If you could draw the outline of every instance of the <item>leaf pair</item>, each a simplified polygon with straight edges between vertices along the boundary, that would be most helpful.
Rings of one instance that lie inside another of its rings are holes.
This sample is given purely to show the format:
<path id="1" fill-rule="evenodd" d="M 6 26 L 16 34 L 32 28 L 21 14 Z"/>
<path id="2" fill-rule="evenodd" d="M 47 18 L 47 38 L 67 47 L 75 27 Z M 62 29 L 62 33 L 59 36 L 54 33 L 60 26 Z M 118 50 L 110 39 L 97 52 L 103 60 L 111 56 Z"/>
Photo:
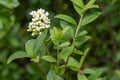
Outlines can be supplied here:
<path id="1" fill-rule="evenodd" d="M 83 15 L 84 15 L 87 10 L 93 8 L 99 8 L 98 5 L 94 5 L 94 4 L 96 0 L 90 0 L 85 6 L 82 0 L 71 0 L 73 3 L 75 9 L 78 13 L 78 14 L 82 16 Z"/>
<path id="2" fill-rule="evenodd" d="M 29 58 L 33 58 L 31 60 L 35 61 L 36 62 L 40 61 L 38 59 L 40 58 L 38 56 L 40 55 L 37 54 L 40 49 L 40 48 L 42 45 L 46 36 L 47 32 L 46 30 L 45 32 L 44 32 L 35 39 L 28 40 L 25 44 L 25 50 L 27 51 L 19 51 L 12 54 L 8 59 L 7 63 L 9 63 L 15 59 L 27 57 Z"/>
<path id="3" fill-rule="evenodd" d="M 96 19 L 101 15 L 101 12 L 96 12 L 92 13 L 90 15 L 86 15 L 83 19 L 80 26 L 83 26 L 88 24 L 92 22 Z M 62 14 L 58 14 L 60 15 L 55 16 L 55 18 L 58 18 L 68 22 L 74 25 L 77 25 L 77 23 L 72 17 Z M 74 7 L 78 13 L 79 12 L 82 10 L 78 9 L 80 8 Z"/>
<path id="4" fill-rule="evenodd" d="M 45 38 L 47 34 L 47 31 L 45 31 L 41 34 L 35 39 L 28 40 L 25 44 L 25 49 L 27 53 L 30 57 L 33 57 L 39 52 L 40 48 L 44 42 Z"/>

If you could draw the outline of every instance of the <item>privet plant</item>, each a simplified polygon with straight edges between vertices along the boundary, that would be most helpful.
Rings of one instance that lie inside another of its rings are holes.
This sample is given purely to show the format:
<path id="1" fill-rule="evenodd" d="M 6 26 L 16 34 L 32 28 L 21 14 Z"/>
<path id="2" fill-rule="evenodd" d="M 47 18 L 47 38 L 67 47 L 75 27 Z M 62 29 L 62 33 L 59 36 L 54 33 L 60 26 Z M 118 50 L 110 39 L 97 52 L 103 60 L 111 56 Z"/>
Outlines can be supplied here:
<path id="1" fill-rule="evenodd" d="M 42 66 L 42 64 L 40 63 L 47 61 L 50 66 L 49 71 L 45 71 L 49 69 L 45 69 L 41 70 L 45 73 L 47 73 L 46 79 L 49 80 L 68 80 L 71 75 L 70 76 L 67 72 L 69 68 L 72 71 L 76 72 L 77 78 L 79 80 L 101 80 L 100 75 L 102 74 L 103 70 L 101 69 L 97 69 L 95 70 L 88 68 L 83 69 L 82 67 L 89 50 L 89 48 L 87 48 L 83 51 L 80 50 L 80 48 L 82 48 L 83 43 L 84 43 L 90 39 L 90 36 L 87 35 L 87 31 L 80 28 L 95 20 L 97 18 L 98 18 L 101 13 L 99 12 L 93 12 L 89 14 L 86 14 L 89 9 L 98 8 L 99 8 L 98 5 L 95 5 L 95 0 L 91 0 L 86 4 L 84 4 L 82 0 L 71 0 L 71 1 L 73 4 L 74 8 L 76 11 L 80 16 L 79 22 L 78 23 L 71 17 L 67 15 L 61 14 L 55 16 L 55 18 L 61 19 L 60 20 L 60 26 L 62 27 L 51 27 L 50 29 L 50 24 L 51 22 L 49 18 L 48 17 L 49 13 L 42 9 L 43 8 L 36 10 L 38 11 L 33 11 L 29 14 L 33 16 L 32 20 L 33 21 L 29 23 L 29 26 L 27 31 L 32 32 L 31 36 L 37 36 L 37 38 L 28 40 L 25 44 L 25 51 L 18 51 L 12 54 L 9 58 L 7 63 L 9 63 L 15 59 L 22 58 L 30 58 L 30 60 Z M 76 57 L 75 55 L 77 55 L 77 59 Z"/>

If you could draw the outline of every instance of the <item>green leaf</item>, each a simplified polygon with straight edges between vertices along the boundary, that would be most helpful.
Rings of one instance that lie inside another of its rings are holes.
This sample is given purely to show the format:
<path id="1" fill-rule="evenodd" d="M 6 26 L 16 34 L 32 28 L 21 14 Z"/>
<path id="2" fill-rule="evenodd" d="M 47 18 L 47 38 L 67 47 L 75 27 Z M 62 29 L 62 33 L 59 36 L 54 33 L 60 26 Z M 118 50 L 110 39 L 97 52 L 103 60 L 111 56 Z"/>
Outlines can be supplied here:
<path id="1" fill-rule="evenodd" d="M 96 0 L 90 0 L 87 4 L 87 6 L 89 6 L 95 3 Z"/>
<path id="2" fill-rule="evenodd" d="M 83 15 L 81 11 L 82 11 L 82 9 L 76 5 L 74 4 L 73 3 L 74 8 L 78 14 L 82 16 Z"/>
<path id="3" fill-rule="evenodd" d="M 81 55 L 83 55 L 83 52 L 79 50 L 75 49 L 74 48 L 73 53 L 75 53 Z"/>
<path id="4" fill-rule="evenodd" d="M 54 27 L 53 29 L 50 29 L 50 38 L 54 44 L 54 45 L 58 45 L 59 43 L 60 35 L 59 37 L 60 33 L 57 29 L 57 28 Z"/>
<path id="5" fill-rule="evenodd" d="M 12 61 L 16 59 L 21 58 L 30 57 L 26 52 L 22 51 L 19 51 L 14 53 L 8 58 L 7 63 L 8 64 Z"/>
<path id="6" fill-rule="evenodd" d="M 94 13 L 84 17 L 81 23 L 81 26 L 83 26 L 89 23 L 90 23 L 99 17 L 101 13 L 99 12 L 94 12 Z"/>
<path id="7" fill-rule="evenodd" d="M 47 31 L 44 32 L 37 37 L 34 45 L 33 50 L 35 54 L 38 52 L 44 41 L 47 34 Z"/>
<path id="8" fill-rule="evenodd" d="M 99 69 L 98 69 L 94 72 L 96 73 L 91 74 L 88 78 L 90 80 L 95 80 L 100 77 L 103 72 L 103 69 L 101 68 Z"/>
<path id="9" fill-rule="evenodd" d="M 63 78 L 57 75 L 56 75 L 54 80 L 63 80 Z"/>
<path id="10" fill-rule="evenodd" d="M 95 80 L 104 80 L 102 78 L 98 78 Z"/>
<path id="11" fill-rule="evenodd" d="M 46 52 L 46 50 L 47 48 L 45 43 L 43 43 L 40 49 L 40 56 L 43 56 Z"/>
<path id="12" fill-rule="evenodd" d="M 86 76 L 82 74 L 78 73 L 77 76 L 78 80 L 88 80 Z"/>
<path id="13" fill-rule="evenodd" d="M 53 29 L 50 29 L 50 36 L 51 36 L 55 37 L 55 33 Z"/>
<path id="14" fill-rule="evenodd" d="M 67 46 L 71 45 L 70 44 L 70 42 L 66 42 L 62 43 L 56 47 L 61 48 Z"/>
<path id="15" fill-rule="evenodd" d="M 120 77 L 120 70 L 118 69 L 116 70 L 115 71 L 116 75 Z"/>
<path id="16" fill-rule="evenodd" d="M 12 9 L 18 6 L 19 4 L 18 0 L 0 0 L 0 5 L 2 5 L 10 9 Z"/>
<path id="17" fill-rule="evenodd" d="M 58 18 L 68 22 L 72 24 L 77 25 L 77 22 L 71 17 L 67 15 L 61 14 L 57 15 L 56 14 L 55 18 Z"/>
<path id="18" fill-rule="evenodd" d="M 59 41 L 54 37 L 52 36 L 50 37 L 52 41 L 54 44 L 55 45 L 59 45 Z"/>
<path id="19" fill-rule="evenodd" d="M 64 48 L 63 48 L 61 52 L 60 53 L 59 58 L 62 59 L 66 61 L 66 59 L 72 52 L 74 47 L 72 46 Z"/>
<path id="20" fill-rule="evenodd" d="M 56 59 L 54 57 L 47 55 L 43 56 L 42 55 L 42 59 L 49 62 L 56 62 Z"/>
<path id="21" fill-rule="evenodd" d="M 66 33 L 67 33 L 70 28 L 71 27 L 67 27 L 63 29 L 62 32 L 61 36 L 62 38 L 65 34 Z"/>
<path id="22" fill-rule="evenodd" d="M 62 28 L 63 29 L 67 27 L 71 27 L 73 25 L 71 24 L 70 24 L 64 21 L 60 20 L 60 25 Z"/>
<path id="23" fill-rule="evenodd" d="M 26 51 L 29 56 L 33 56 L 34 55 L 33 51 L 33 47 L 35 42 L 35 39 L 30 39 L 32 40 L 28 40 L 25 44 L 25 47 Z"/>
<path id="24" fill-rule="evenodd" d="M 72 57 L 70 57 L 68 61 L 67 67 L 68 66 L 71 70 L 76 71 L 78 71 L 80 66 L 79 67 L 79 62 L 75 59 Z"/>
<path id="25" fill-rule="evenodd" d="M 54 33 L 54 35 L 56 38 L 59 37 L 59 33 L 60 33 L 56 27 L 53 27 Z"/>
<path id="26" fill-rule="evenodd" d="M 91 5 L 88 7 L 85 8 L 87 9 L 96 8 L 100 8 L 99 7 L 98 5 Z"/>
<path id="27" fill-rule="evenodd" d="M 59 68 L 59 74 L 62 75 L 65 73 L 65 65 L 61 65 Z"/>
<path id="28" fill-rule="evenodd" d="M 79 33 L 77 37 L 83 36 L 84 35 L 88 33 L 86 30 L 84 30 L 80 32 Z"/>
<path id="29" fill-rule="evenodd" d="M 73 3 L 82 8 L 84 7 L 84 4 L 82 0 L 71 0 Z"/>
<path id="30" fill-rule="evenodd" d="M 36 63 L 39 63 L 40 61 L 40 56 L 38 55 L 34 57 L 30 60 L 33 61 Z"/>
<path id="31" fill-rule="evenodd" d="M 55 71 L 51 69 L 48 74 L 47 76 L 47 80 L 63 80 L 60 76 L 56 75 Z"/>
<path id="32" fill-rule="evenodd" d="M 60 21 L 60 24 L 63 29 L 67 27 L 69 27 L 68 32 L 67 30 L 67 35 L 69 35 L 72 39 L 74 36 L 74 32 L 75 34 L 74 30 L 71 25 L 64 21 Z"/>
<path id="33" fill-rule="evenodd" d="M 87 68 L 83 70 L 84 74 L 92 74 L 96 72 L 93 70 L 93 69 Z"/>
<path id="34" fill-rule="evenodd" d="M 85 51 L 83 56 L 81 57 L 80 62 L 80 68 L 81 68 L 85 59 L 87 55 L 89 50 L 91 49 L 89 48 L 88 47 Z"/>
<path id="35" fill-rule="evenodd" d="M 79 12 L 82 14 L 84 14 L 88 9 L 95 8 L 99 8 L 99 6 L 97 5 L 88 5 L 90 6 L 86 6 Z"/>
<path id="36" fill-rule="evenodd" d="M 52 28 L 54 29 L 50 29 L 50 35 L 51 37 L 55 37 L 56 39 L 60 39 L 61 37 L 60 38 L 61 32 L 62 31 L 60 31 L 55 27 Z"/>
<path id="37" fill-rule="evenodd" d="M 81 45 L 90 39 L 92 37 L 88 36 L 84 35 L 84 36 L 79 37 L 76 39 L 75 46 L 80 46 Z"/>
<path id="38" fill-rule="evenodd" d="M 71 27 L 70 27 L 67 33 L 71 38 L 74 38 L 74 33 L 75 35 L 74 29 Z"/>
<path id="39" fill-rule="evenodd" d="M 47 76 L 47 80 L 54 80 L 54 78 L 56 75 L 55 71 L 51 69 L 48 73 Z"/>

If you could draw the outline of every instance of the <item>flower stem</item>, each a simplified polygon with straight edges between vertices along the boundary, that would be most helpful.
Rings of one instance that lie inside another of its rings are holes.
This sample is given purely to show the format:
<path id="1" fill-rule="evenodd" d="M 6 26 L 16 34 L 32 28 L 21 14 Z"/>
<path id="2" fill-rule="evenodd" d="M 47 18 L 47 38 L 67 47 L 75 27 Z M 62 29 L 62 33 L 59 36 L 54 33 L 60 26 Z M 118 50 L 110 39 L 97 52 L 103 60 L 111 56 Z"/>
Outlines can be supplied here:
<path id="1" fill-rule="evenodd" d="M 83 14 L 80 18 L 79 23 L 76 30 L 75 35 L 75 37 L 73 39 L 72 45 L 74 46 L 75 42 L 75 39 L 76 38 L 80 28 L 83 17 Z M 65 64 L 65 73 L 67 68 L 67 62 L 68 64 L 69 58 L 71 56 L 68 56 L 66 61 Z"/>
<path id="2" fill-rule="evenodd" d="M 82 15 L 79 21 L 79 23 L 76 30 L 75 37 L 76 37 L 81 26 L 81 22 L 82 22 L 83 17 Z"/>
<path id="3" fill-rule="evenodd" d="M 78 33 L 81 26 L 82 18 L 83 20 L 83 14 L 80 18 L 79 23 L 78 25 L 75 33 L 75 37 L 73 38 L 73 42 L 72 45 L 76 44 L 75 43 L 75 39 L 76 38 Z"/>

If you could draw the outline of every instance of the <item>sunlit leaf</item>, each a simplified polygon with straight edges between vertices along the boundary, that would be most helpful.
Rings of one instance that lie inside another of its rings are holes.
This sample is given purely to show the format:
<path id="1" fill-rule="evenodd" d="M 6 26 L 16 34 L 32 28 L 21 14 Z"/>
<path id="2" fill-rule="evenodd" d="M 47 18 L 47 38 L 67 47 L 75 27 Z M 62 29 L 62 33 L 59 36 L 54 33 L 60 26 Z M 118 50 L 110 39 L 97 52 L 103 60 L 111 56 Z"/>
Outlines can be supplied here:
<path id="1" fill-rule="evenodd" d="M 57 15 L 56 14 L 55 18 L 58 18 L 68 22 L 72 24 L 77 25 L 77 22 L 71 17 L 67 15 L 61 14 Z"/>
<path id="2" fill-rule="evenodd" d="M 73 3 L 82 8 L 84 7 L 84 4 L 82 0 L 71 0 Z"/>
<path id="3" fill-rule="evenodd" d="M 33 56 L 34 55 L 33 48 L 35 41 L 35 39 L 30 39 L 32 40 L 28 40 L 25 44 L 25 48 L 28 55 L 29 54 L 31 56 Z"/>
<path id="4" fill-rule="evenodd" d="M 71 69 L 75 71 L 78 71 L 80 66 L 79 67 L 79 62 L 75 59 L 72 57 L 70 57 L 68 61 L 68 62 L 67 66 Z"/>
<path id="5" fill-rule="evenodd" d="M 77 76 L 78 80 L 88 80 L 86 76 L 82 74 L 78 73 Z"/>
<path id="6" fill-rule="evenodd" d="M 42 59 L 49 62 L 56 62 L 56 59 L 54 57 L 47 55 L 43 56 L 42 55 Z"/>
<path id="7" fill-rule="evenodd" d="M 45 31 L 37 37 L 34 45 L 33 50 L 35 54 L 38 52 L 44 41 L 47 34 L 47 31 Z"/>
<path id="8" fill-rule="evenodd" d="M 80 60 L 80 68 L 81 68 L 86 57 L 90 49 L 91 48 L 87 48 L 84 52 L 84 53 Z"/>
<path id="9" fill-rule="evenodd" d="M 30 57 L 26 52 L 22 51 L 19 51 L 14 53 L 8 58 L 7 63 L 8 64 L 12 61 L 16 59 L 21 58 Z"/>
<path id="10" fill-rule="evenodd" d="M 62 43 L 60 45 L 56 46 L 60 48 L 70 45 L 70 42 L 66 42 Z"/>
<path id="11" fill-rule="evenodd" d="M 66 60 L 66 59 L 72 52 L 74 47 L 72 46 L 64 48 L 63 48 L 61 52 L 60 53 L 59 58 L 62 59 Z"/>
<path id="12" fill-rule="evenodd" d="M 72 39 L 74 37 L 74 33 L 75 33 L 73 28 L 71 27 L 73 26 L 64 21 L 60 21 L 60 24 L 63 29 L 67 27 L 69 27 L 69 28 L 67 32 L 67 36 L 68 34 Z"/>
<path id="13" fill-rule="evenodd" d="M 95 80 L 101 76 L 103 72 L 103 69 L 99 68 L 101 69 L 98 69 L 94 72 L 96 73 L 91 74 L 88 78 L 90 80 Z"/>
<path id="14" fill-rule="evenodd" d="M 86 74 L 91 74 L 96 72 L 93 70 L 93 69 L 87 68 L 82 71 Z"/>
<path id="15" fill-rule="evenodd" d="M 99 12 L 94 12 L 94 13 L 84 17 L 81 23 L 81 26 L 83 26 L 87 24 L 92 22 L 99 17 L 101 13 Z"/>

